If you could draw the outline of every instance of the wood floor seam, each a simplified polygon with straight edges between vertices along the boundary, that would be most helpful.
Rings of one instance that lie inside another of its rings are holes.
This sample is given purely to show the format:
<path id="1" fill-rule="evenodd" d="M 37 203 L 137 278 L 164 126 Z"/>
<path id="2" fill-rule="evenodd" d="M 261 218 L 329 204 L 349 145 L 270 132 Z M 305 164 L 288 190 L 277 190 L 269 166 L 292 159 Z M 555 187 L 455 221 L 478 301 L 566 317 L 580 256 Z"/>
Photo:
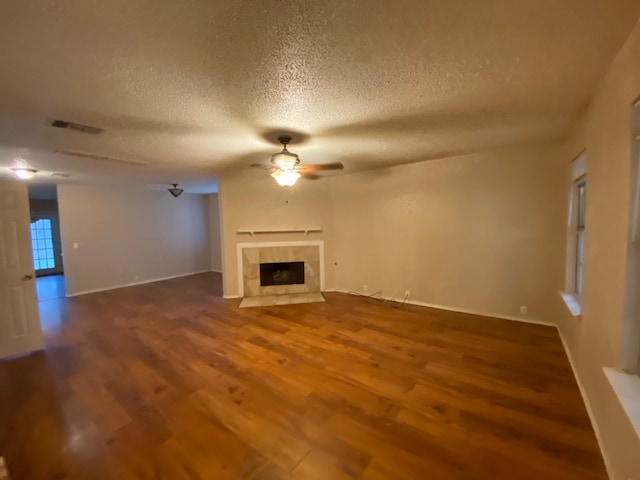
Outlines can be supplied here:
<path id="1" fill-rule="evenodd" d="M 0 362 L 0 456 L 5 457 L 13 480 L 237 480 L 379 480 L 384 479 L 491 480 L 598 480 L 608 478 L 596 438 L 557 330 L 551 327 L 433 309 L 407 304 L 400 308 L 337 292 L 325 292 L 326 302 L 240 309 L 238 300 L 222 299 L 221 274 L 207 273 L 70 298 L 51 299 L 40 304 L 46 342 L 45 351 Z"/>

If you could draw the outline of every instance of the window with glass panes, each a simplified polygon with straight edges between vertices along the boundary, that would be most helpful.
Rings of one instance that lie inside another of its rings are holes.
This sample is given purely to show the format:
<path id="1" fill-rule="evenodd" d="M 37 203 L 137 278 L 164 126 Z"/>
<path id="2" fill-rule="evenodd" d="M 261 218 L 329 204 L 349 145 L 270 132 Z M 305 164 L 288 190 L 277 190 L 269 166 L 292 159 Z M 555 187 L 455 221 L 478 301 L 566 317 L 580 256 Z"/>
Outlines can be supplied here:
<path id="1" fill-rule="evenodd" d="M 34 262 L 34 267 L 35 271 L 52 269 L 56 267 L 54 253 L 52 229 L 52 223 L 50 219 L 41 219 L 31 223 L 31 233 Z"/>
<path id="2" fill-rule="evenodd" d="M 586 188 L 586 181 L 582 181 L 576 185 L 577 193 L 577 214 L 576 237 L 576 254 L 575 277 L 575 292 L 576 296 L 581 297 L 583 284 L 583 269 L 584 247 L 585 223 Z"/>

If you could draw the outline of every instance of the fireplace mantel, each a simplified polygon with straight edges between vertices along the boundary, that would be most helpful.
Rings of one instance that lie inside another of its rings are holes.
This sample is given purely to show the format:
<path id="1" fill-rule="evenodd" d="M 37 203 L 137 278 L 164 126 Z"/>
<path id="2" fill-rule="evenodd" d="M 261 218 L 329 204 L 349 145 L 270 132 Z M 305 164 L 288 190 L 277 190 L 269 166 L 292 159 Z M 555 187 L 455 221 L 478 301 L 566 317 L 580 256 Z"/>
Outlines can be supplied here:
<path id="1" fill-rule="evenodd" d="M 310 233 L 321 232 L 324 230 L 319 227 L 309 227 L 307 228 L 277 228 L 269 229 L 265 228 L 245 229 L 241 229 L 236 231 L 237 234 L 248 234 L 252 236 L 259 234 L 266 234 L 289 233 L 304 233 L 306 237 Z"/>

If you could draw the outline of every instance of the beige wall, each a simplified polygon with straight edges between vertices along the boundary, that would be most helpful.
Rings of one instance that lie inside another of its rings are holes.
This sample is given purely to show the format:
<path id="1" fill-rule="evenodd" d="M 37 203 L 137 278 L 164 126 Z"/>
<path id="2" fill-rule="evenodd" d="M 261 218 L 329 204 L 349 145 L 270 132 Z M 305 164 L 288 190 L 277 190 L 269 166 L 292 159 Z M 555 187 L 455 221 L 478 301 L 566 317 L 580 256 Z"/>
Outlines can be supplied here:
<path id="1" fill-rule="evenodd" d="M 65 270 L 67 285 L 67 294 L 71 295 L 94 290 L 113 288 L 124 285 L 209 270 L 211 266 L 207 222 L 206 198 L 201 195 L 184 194 L 176 199 L 167 192 L 130 188 L 66 185 L 60 185 L 57 190 L 62 233 Z M 76 241 L 79 245 L 78 250 L 72 247 Z"/>
<path id="2" fill-rule="evenodd" d="M 602 368 L 624 366 L 623 332 L 629 331 L 624 324 L 625 287 L 629 222 L 629 193 L 631 182 L 631 105 L 640 95 L 640 27 L 636 27 L 593 99 L 586 118 L 565 141 L 547 147 L 512 149 L 327 178 L 315 183 L 302 182 L 293 189 L 280 188 L 268 176 L 226 179 L 221 186 L 225 293 L 236 294 L 236 242 L 252 240 L 235 235 L 237 227 L 326 226 L 322 236 L 326 244 L 328 289 L 359 290 L 367 283 L 370 293 L 380 289 L 384 296 L 402 298 L 405 290 L 411 290 L 411 299 L 448 308 L 519 318 L 519 305 L 529 306 L 528 319 L 558 323 L 592 414 L 613 480 L 637 479 L 640 471 L 640 442 L 605 377 Z M 557 293 L 564 285 L 570 161 L 586 146 L 588 157 L 587 226 L 584 289 L 584 315 L 580 321 L 569 316 Z"/>
<path id="3" fill-rule="evenodd" d="M 362 291 L 366 283 L 369 293 L 380 290 L 385 297 L 402 298 L 406 289 L 410 290 L 412 300 L 454 309 L 501 316 L 520 317 L 520 305 L 529 307 L 527 319 L 553 322 L 562 312 L 563 306 L 557 293 L 562 287 L 563 274 L 566 165 L 558 156 L 557 147 L 534 148 L 528 147 L 420 163 L 373 171 L 325 178 L 316 182 L 302 180 L 292 189 L 282 188 L 261 171 L 221 180 L 225 295 L 237 295 L 237 243 L 321 239 L 325 241 L 325 263 L 326 289 Z M 235 230 L 247 228 L 315 227 L 323 227 L 323 234 L 255 235 L 237 235 Z"/>
<path id="4" fill-rule="evenodd" d="M 550 322 L 555 319 L 562 305 L 557 293 L 562 283 L 563 240 L 562 231 L 564 194 L 564 170 L 550 147 L 506 150 L 465 156 L 337 177 L 330 179 L 335 226 L 334 247 L 336 253 L 335 282 L 339 289 L 361 291 L 366 283 L 370 292 L 381 291 L 384 297 L 403 298 L 406 289 L 410 291 L 412 300 L 458 310 L 501 316 L 520 317 L 520 306 L 528 306 L 527 319 Z"/>
<path id="5" fill-rule="evenodd" d="M 566 157 L 567 161 L 585 147 L 588 155 L 584 288 L 584 315 L 580 321 L 564 315 L 560 323 L 560 327 L 574 361 L 578 375 L 586 391 L 615 479 L 640 478 L 640 440 L 634 432 L 603 373 L 602 367 L 619 367 L 625 363 L 622 353 L 625 286 L 629 224 L 629 205 L 631 178 L 631 106 L 640 95 L 640 26 L 637 26 L 614 62 L 605 80 L 594 97 L 587 116 L 585 128 L 578 128 L 567 142 Z M 637 290 L 630 295 L 638 296 Z M 637 322 L 637 317 L 630 320 Z"/>
<path id="6" fill-rule="evenodd" d="M 236 247 L 237 243 L 321 240 L 325 241 L 325 284 L 327 289 L 333 288 L 331 269 L 327 267 L 331 262 L 332 251 L 330 243 L 331 227 L 331 211 L 330 200 L 325 180 L 313 181 L 301 179 L 294 188 L 281 188 L 267 173 L 260 171 L 250 171 L 243 174 L 225 177 L 220 180 L 220 199 L 221 211 L 224 292 L 225 296 L 238 296 L 238 264 Z M 301 233 L 285 234 L 270 234 L 250 236 L 236 234 L 237 230 L 251 228 L 303 228 L 305 227 L 321 227 L 324 231 L 320 233 L 311 233 L 307 236 Z"/>
<path id="7" fill-rule="evenodd" d="M 219 207 L 219 198 L 218 193 L 207 195 L 207 205 L 209 228 L 210 256 L 211 258 L 211 268 L 213 271 L 222 272 L 221 230 Z"/>

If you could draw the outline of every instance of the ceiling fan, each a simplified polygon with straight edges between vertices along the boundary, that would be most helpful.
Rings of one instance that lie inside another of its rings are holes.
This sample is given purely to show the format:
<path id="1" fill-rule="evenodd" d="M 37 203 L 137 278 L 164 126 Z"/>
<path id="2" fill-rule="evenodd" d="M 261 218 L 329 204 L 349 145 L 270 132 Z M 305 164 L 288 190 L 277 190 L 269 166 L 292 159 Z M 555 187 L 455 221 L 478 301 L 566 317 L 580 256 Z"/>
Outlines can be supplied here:
<path id="1" fill-rule="evenodd" d="M 310 179 L 316 179 L 320 178 L 315 172 L 331 170 L 340 170 L 344 168 L 343 163 L 337 162 L 326 164 L 304 165 L 300 165 L 300 160 L 298 155 L 287 150 L 287 146 L 293 137 L 284 135 L 277 138 L 283 146 L 282 151 L 271 156 L 271 165 L 266 164 L 251 164 L 252 167 L 260 168 L 271 171 L 271 175 L 279 185 L 289 187 L 294 185 L 301 176 Z"/>

